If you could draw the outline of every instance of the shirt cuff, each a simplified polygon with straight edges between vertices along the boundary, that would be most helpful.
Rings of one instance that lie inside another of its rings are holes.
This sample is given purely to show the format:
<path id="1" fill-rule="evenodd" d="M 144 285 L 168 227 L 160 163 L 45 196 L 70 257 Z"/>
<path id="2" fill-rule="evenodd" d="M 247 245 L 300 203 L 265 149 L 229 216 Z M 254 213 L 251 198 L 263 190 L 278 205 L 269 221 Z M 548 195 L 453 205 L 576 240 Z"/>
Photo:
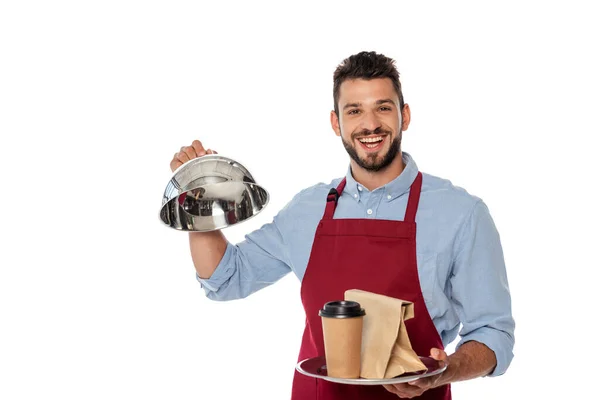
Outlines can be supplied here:
<path id="1" fill-rule="evenodd" d="M 508 368 L 513 358 L 513 350 L 514 340 L 505 332 L 486 327 L 481 327 L 465 336 L 464 335 L 456 347 L 457 349 L 468 341 L 477 341 L 489 347 L 495 354 L 497 363 L 495 368 L 487 377 L 495 377 L 504 374 Z"/>
<path id="2" fill-rule="evenodd" d="M 233 275 L 235 268 L 234 256 L 235 250 L 234 246 L 228 242 L 227 245 L 226 250 L 221 260 L 213 273 L 209 279 L 200 278 L 196 272 L 196 278 L 207 295 L 211 292 L 217 292 L 224 283 Z"/>

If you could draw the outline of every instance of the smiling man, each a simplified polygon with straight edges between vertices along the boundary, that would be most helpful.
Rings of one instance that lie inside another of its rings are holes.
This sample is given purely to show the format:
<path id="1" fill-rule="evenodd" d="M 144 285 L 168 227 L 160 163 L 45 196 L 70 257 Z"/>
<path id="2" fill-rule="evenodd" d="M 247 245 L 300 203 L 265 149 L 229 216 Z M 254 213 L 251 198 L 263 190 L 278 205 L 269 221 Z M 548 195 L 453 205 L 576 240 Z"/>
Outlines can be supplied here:
<path id="1" fill-rule="evenodd" d="M 514 343 L 514 322 L 511 312 L 511 301 L 500 239 L 488 209 L 483 201 L 447 180 L 420 172 L 414 159 L 401 149 L 402 132 L 408 129 L 410 122 L 410 107 L 404 103 L 397 69 L 393 60 L 373 52 L 362 52 L 345 59 L 334 72 L 334 109 L 331 113 L 331 124 L 351 158 L 346 176 L 301 190 L 272 222 L 247 235 L 245 240 L 235 245 L 226 240 L 221 232 L 190 233 L 190 248 L 197 276 L 208 297 L 215 300 L 227 300 L 243 298 L 293 272 L 301 282 L 301 298 L 306 314 L 306 325 L 298 360 L 324 355 L 322 327 L 318 311 L 326 302 L 343 298 L 347 289 L 361 289 L 414 302 L 414 317 L 405 323 L 415 353 L 448 363 L 445 373 L 406 384 L 375 386 L 344 385 L 319 380 L 295 373 L 292 391 L 292 400 L 334 400 L 415 398 L 436 400 L 451 399 L 450 383 L 479 377 L 503 375 L 511 362 Z M 172 171 L 192 158 L 211 153 L 198 140 L 176 153 L 171 163 Z M 458 336 L 462 337 L 455 352 L 448 356 L 444 348 Z"/>
<path id="2" fill-rule="evenodd" d="M 377 187 L 390 181 L 403 170 L 403 162 L 400 151 L 402 131 L 407 129 L 410 122 L 410 111 L 409 106 L 404 104 L 400 89 L 391 78 L 373 78 L 368 80 L 348 77 L 344 81 L 343 70 L 338 70 L 339 76 L 334 88 L 335 110 L 331 112 L 331 123 L 336 134 L 342 137 L 342 142 L 351 159 L 352 171 L 356 180 L 361 181 L 359 175 L 363 175 L 368 182 L 370 186 Z M 342 115 L 340 116 L 338 104 L 342 104 Z"/>

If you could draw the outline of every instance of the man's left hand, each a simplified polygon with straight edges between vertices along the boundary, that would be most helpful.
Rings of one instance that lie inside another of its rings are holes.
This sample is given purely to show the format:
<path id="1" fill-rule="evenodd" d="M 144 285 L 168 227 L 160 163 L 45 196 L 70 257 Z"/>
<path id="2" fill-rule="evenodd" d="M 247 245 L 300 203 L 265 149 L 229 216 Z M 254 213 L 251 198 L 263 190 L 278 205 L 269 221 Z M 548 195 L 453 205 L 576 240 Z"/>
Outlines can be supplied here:
<path id="1" fill-rule="evenodd" d="M 434 388 L 440 385 L 439 382 L 443 374 L 438 374 L 433 376 L 416 380 L 412 382 L 389 385 L 383 385 L 385 389 L 401 398 L 411 398 L 419 396 L 429 389 Z M 431 358 L 439 361 L 441 365 L 445 365 L 448 361 L 448 357 L 445 351 L 435 348 L 431 350 Z"/>

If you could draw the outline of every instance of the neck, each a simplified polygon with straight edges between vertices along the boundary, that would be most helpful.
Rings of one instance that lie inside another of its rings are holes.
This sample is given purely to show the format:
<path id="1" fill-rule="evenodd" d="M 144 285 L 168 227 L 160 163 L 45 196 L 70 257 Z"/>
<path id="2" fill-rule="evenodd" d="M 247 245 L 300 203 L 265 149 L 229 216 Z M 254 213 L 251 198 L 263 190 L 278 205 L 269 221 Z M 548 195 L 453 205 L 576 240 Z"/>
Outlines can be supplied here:
<path id="1" fill-rule="evenodd" d="M 398 152 L 398 154 L 394 159 L 390 165 L 383 169 L 378 171 L 369 171 L 362 168 L 351 159 L 351 169 L 353 178 L 359 183 L 370 191 L 382 186 L 390 182 L 396 178 L 401 174 L 405 167 L 401 152 Z"/>

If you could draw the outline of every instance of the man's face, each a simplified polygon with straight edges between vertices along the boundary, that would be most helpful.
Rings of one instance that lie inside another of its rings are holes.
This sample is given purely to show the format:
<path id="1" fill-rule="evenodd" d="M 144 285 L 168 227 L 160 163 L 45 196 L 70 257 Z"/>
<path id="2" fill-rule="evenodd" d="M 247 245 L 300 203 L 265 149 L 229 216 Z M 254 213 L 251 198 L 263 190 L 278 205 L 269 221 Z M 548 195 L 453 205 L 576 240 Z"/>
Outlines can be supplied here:
<path id="1" fill-rule="evenodd" d="M 343 144 L 351 158 L 361 167 L 366 170 L 375 172 L 386 168 L 399 154 L 402 131 L 407 129 L 410 121 L 410 112 L 407 104 L 404 110 L 400 110 L 399 99 L 391 80 L 387 78 L 378 78 L 369 80 L 359 79 L 345 81 L 341 84 L 338 103 L 339 111 L 339 118 L 332 111 L 331 120 L 332 126 L 337 135 L 341 136 Z"/>

